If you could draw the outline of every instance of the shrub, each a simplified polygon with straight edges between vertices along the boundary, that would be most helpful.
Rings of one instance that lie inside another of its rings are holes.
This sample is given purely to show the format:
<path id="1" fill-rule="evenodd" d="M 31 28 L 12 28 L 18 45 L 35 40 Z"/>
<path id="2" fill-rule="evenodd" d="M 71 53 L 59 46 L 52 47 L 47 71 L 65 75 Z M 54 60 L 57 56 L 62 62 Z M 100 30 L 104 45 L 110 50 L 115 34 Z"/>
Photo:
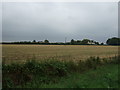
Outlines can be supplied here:
<path id="1" fill-rule="evenodd" d="M 36 78 L 37 78 L 36 81 L 38 78 L 39 83 L 47 83 L 47 84 L 51 82 L 55 82 L 59 80 L 58 78 L 69 75 L 70 73 L 77 72 L 81 72 L 91 69 L 95 69 L 99 66 L 103 64 L 110 64 L 110 63 L 114 64 L 118 64 L 119 62 L 119 58 L 118 56 L 114 56 L 116 57 L 100 59 L 99 57 L 91 57 L 89 58 L 85 61 L 78 61 L 77 63 L 73 61 L 61 61 L 53 59 L 43 61 L 39 62 L 35 61 L 36 60 L 31 60 L 24 63 L 25 64 L 20 64 L 14 63 L 9 65 L 5 65 L 5 63 L 2 68 L 3 74 L 3 87 L 15 87 L 17 85 L 23 85 L 27 83 L 28 82 L 30 82 Z"/>

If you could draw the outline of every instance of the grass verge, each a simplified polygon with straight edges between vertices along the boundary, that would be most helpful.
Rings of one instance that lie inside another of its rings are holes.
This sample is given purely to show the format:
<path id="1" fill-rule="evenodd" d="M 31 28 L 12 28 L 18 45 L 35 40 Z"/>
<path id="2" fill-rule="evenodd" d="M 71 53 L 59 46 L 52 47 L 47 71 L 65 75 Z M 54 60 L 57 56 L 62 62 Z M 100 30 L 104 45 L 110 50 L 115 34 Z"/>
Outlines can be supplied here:
<path id="1" fill-rule="evenodd" d="M 64 61 L 54 60 L 52 59 L 40 62 L 34 61 L 36 60 L 31 60 L 21 64 L 15 63 L 9 65 L 3 64 L 2 70 L 3 72 L 3 88 L 51 88 L 63 88 L 95 88 L 99 87 L 104 88 L 102 87 L 109 88 L 117 88 L 118 86 L 118 79 L 117 74 L 118 76 L 118 70 L 117 66 L 119 63 L 118 56 L 114 56 L 116 57 L 106 58 L 102 58 L 102 59 L 98 57 L 91 57 L 84 61 L 75 62 L 71 61 Z"/>
<path id="2" fill-rule="evenodd" d="M 97 69 L 95 70 L 90 70 L 86 72 L 79 74 L 81 73 L 74 73 L 70 75 L 67 77 L 62 78 L 59 82 L 60 83 L 52 84 L 54 83 L 47 84 L 49 85 L 45 84 L 40 85 L 42 86 L 38 86 L 36 87 L 45 88 L 118 88 L 118 66 L 114 64 L 110 64 L 110 65 L 103 66 L 101 67 L 97 67 Z"/>

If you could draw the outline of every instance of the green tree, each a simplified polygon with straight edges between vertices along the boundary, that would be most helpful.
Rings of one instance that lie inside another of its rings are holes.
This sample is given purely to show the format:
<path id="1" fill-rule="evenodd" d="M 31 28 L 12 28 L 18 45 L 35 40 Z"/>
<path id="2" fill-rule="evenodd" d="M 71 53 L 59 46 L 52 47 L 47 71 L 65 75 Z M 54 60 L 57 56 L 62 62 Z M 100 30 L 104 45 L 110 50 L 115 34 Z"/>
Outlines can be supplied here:
<path id="1" fill-rule="evenodd" d="M 71 42 L 72 45 L 76 44 L 75 43 L 74 39 L 72 39 Z"/>
<path id="2" fill-rule="evenodd" d="M 36 40 L 31 41 L 34 43 L 36 43 Z"/>
<path id="3" fill-rule="evenodd" d="M 99 42 L 95 42 L 96 45 L 99 45 Z"/>
<path id="4" fill-rule="evenodd" d="M 76 44 L 80 45 L 78 44 L 81 44 L 81 42 L 82 41 L 78 40 L 77 39 Z"/>
<path id="5" fill-rule="evenodd" d="M 88 39 L 83 39 L 82 42 L 82 44 L 87 45 L 89 44 L 87 43 L 91 41 Z"/>
<path id="6" fill-rule="evenodd" d="M 113 38 L 109 38 L 106 42 L 107 45 L 120 45 L 120 38 L 114 37 Z"/>
<path id="7" fill-rule="evenodd" d="M 50 42 L 46 39 L 45 41 L 44 39 L 44 43 L 47 44 Z"/>
<path id="8" fill-rule="evenodd" d="M 101 43 L 101 45 L 104 45 L 104 43 Z"/>

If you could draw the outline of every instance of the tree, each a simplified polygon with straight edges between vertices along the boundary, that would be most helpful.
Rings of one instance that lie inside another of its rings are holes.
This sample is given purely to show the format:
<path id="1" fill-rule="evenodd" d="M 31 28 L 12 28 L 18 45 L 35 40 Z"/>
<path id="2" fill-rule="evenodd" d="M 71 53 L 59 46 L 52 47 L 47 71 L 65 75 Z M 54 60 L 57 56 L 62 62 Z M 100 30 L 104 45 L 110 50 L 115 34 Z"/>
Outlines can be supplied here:
<path id="1" fill-rule="evenodd" d="M 71 42 L 72 45 L 76 44 L 75 43 L 74 39 L 72 39 Z"/>
<path id="2" fill-rule="evenodd" d="M 89 44 L 87 43 L 91 41 L 88 39 L 83 39 L 82 42 L 82 44 L 87 45 Z"/>
<path id="3" fill-rule="evenodd" d="M 78 40 L 77 39 L 76 44 L 80 45 L 82 43 L 80 42 L 82 41 Z"/>
<path id="4" fill-rule="evenodd" d="M 46 39 L 45 41 L 44 39 L 44 43 L 47 44 L 50 42 Z"/>
<path id="5" fill-rule="evenodd" d="M 33 40 L 33 43 L 36 43 L 36 40 Z"/>
<path id="6" fill-rule="evenodd" d="M 99 42 L 93 42 L 97 45 L 99 45 Z"/>
<path id="7" fill-rule="evenodd" d="M 104 45 L 104 43 L 101 43 L 101 45 Z"/>
<path id="8" fill-rule="evenodd" d="M 120 45 L 120 38 L 114 37 L 113 38 L 109 38 L 106 42 L 107 45 Z"/>

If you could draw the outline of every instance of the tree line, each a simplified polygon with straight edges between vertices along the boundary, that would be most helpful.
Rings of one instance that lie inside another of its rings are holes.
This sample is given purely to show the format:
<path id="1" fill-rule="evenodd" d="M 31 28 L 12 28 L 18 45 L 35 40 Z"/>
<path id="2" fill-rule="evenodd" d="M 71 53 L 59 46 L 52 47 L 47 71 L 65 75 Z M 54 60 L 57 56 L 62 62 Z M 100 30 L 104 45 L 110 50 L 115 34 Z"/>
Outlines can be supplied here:
<path id="1" fill-rule="evenodd" d="M 104 45 L 104 43 L 100 43 L 96 41 L 88 39 L 78 40 L 71 39 L 71 41 L 69 42 L 57 42 L 53 43 L 48 41 L 50 40 L 45 39 L 47 40 L 41 41 L 35 41 L 37 40 L 30 41 L 26 41 L 12 42 L 2 42 L 2 44 L 34 44 L 47 45 Z M 108 38 L 107 42 L 106 40 L 106 45 L 120 45 L 120 38 L 114 37 L 112 38 Z"/>

